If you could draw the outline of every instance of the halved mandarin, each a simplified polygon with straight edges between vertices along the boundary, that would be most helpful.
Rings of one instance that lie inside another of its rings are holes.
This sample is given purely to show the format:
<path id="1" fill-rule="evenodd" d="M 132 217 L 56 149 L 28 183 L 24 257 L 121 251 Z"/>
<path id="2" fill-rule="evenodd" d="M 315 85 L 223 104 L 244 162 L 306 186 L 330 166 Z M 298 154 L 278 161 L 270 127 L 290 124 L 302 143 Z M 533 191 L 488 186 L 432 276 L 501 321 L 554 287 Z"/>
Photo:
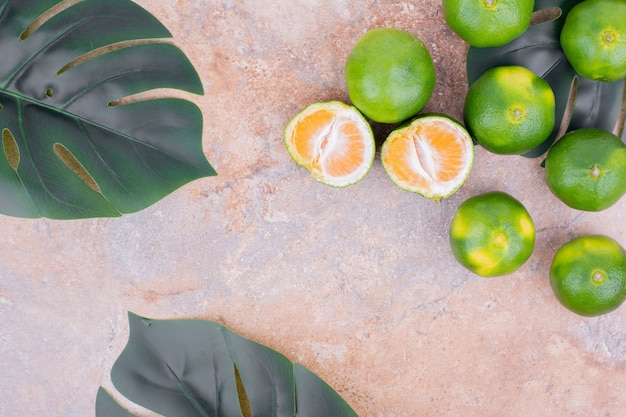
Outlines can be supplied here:
<path id="1" fill-rule="evenodd" d="M 430 199 L 437 200 L 448 197 L 458 190 L 463 184 L 469 175 L 473 164 L 474 154 L 474 146 L 471 137 L 465 128 L 458 122 L 446 116 L 440 115 L 425 115 L 416 118 L 391 132 L 383 144 L 381 151 L 381 161 L 385 170 L 393 182 L 402 189 L 420 194 Z"/>
<path id="2" fill-rule="evenodd" d="M 369 124 L 362 114 L 354 107 L 339 101 L 331 101 L 311 104 L 301 111 L 287 124 L 284 134 L 284 139 L 287 150 L 294 161 L 309 171 L 314 179 L 324 184 L 335 187 L 343 187 L 354 184 L 364 178 L 372 166 L 375 154 L 375 145 L 373 133 Z"/>

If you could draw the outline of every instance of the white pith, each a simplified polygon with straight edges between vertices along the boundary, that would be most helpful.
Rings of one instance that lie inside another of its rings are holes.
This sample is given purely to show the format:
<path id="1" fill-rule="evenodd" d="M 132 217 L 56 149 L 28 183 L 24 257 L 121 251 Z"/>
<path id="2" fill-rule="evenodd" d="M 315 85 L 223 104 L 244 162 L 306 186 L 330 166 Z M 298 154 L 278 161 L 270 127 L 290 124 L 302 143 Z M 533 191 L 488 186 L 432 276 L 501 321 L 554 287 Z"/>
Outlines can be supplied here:
<path id="1" fill-rule="evenodd" d="M 422 176 L 432 182 L 436 174 L 439 163 L 437 159 L 438 155 L 429 147 L 425 145 L 424 140 L 417 134 L 411 135 L 411 139 L 414 149 L 413 153 L 416 158 L 416 162 L 415 167 Z"/>
<path id="2" fill-rule="evenodd" d="M 375 153 L 373 140 L 364 141 L 365 151 L 364 160 L 359 169 L 347 175 L 339 177 L 332 177 L 327 175 L 325 167 L 328 157 L 337 151 L 336 148 L 343 124 L 348 123 L 356 123 L 364 137 L 371 136 L 371 131 L 369 126 L 356 109 L 346 107 L 338 111 L 333 122 L 314 139 L 314 156 L 307 167 L 315 179 L 326 184 L 337 187 L 341 187 L 356 183 L 364 177 L 370 170 Z"/>

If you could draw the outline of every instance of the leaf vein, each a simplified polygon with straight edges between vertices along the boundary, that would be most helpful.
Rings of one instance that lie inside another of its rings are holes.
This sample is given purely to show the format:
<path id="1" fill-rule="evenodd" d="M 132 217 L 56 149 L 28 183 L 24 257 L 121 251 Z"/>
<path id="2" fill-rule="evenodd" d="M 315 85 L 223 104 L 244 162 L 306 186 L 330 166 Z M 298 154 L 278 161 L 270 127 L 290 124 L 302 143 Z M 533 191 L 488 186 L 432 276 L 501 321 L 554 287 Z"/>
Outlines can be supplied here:
<path id="1" fill-rule="evenodd" d="M 33 171 L 37 177 L 38 181 L 42 188 L 51 199 L 63 205 L 78 208 L 79 206 L 70 202 L 61 200 L 50 190 L 35 163 L 30 151 L 30 147 L 26 147 L 25 152 L 30 160 L 33 167 L 34 167 Z M 28 136 L 23 126 L 24 126 L 22 115 L 22 107 L 20 102 L 18 100 L 18 123 L 20 128 L 20 132 L 27 144 L 31 141 L 26 140 Z M 41 215 L 41 210 L 34 200 L 30 197 L 33 203 Z"/>
<path id="2" fill-rule="evenodd" d="M 49 38 L 47 42 L 32 55 L 23 62 L 21 66 L 18 66 L 11 76 L 9 78 L 5 84 L 5 88 L 9 88 L 15 82 L 19 75 L 23 73 L 27 68 L 35 62 L 35 58 L 48 50 L 52 46 L 63 39 L 67 35 L 77 29 L 90 19 L 85 18 L 85 19 L 80 20 L 70 27 L 65 31 L 61 33 L 56 37 Z"/>
<path id="3" fill-rule="evenodd" d="M 526 51 L 526 50 L 542 48 L 558 46 L 560 45 L 559 42 L 549 42 L 545 43 L 537 44 L 523 46 L 510 51 L 508 51 L 502 54 L 503 55 L 508 55 L 516 53 L 522 51 Z"/>
<path id="4" fill-rule="evenodd" d="M 127 75 L 135 73 L 140 73 L 144 71 L 140 70 L 133 70 L 131 71 L 126 71 L 103 79 L 80 91 L 73 97 L 69 99 L 63 107 L 63 109 L 68 109 L 78 100 L 108 82 L 123 78 Z"/>
<path id="5" fill-rule="evenodd" d="M 11 91 L 5 90 L 4 93 L 14 96 L 17 100 L 23 100 L 61 113 L 70 118 L 79 120 L 83 123 L 108 131 L 132 142 L 150 148 L 163 154 L 177 161 L 184 162 L 182 159 L 156 146 L 145 141 L 110 127 L 85 118 L 73 112 L 57 107 L 47 105 L 39 101 L 21 95 Z"/>
<path id="6" fill-rule="evenodd" d="M 116 171 L 112 168 L 108 161 L 104 158 L 102 154 L 98 149 L 91 135 L 90 135 L 83 122 L 79 122 L 78 125 L 86 140 L 93 152 L 107 169 L 111 176 L 116 179 L 116 183 L 122 188 L 128 192 L 128 188 L 118 179 L 120 177 Z"/>
<path id="7" fill-rule="evenodd" d="M 164 363 L 171 376 L 173 376 L 175 380 L 176 384 L 182 392 L 184 396 L 188 399 L 192 406 L 199 412 L 202 417 L 209 417 L 205 410 L 201 406 L 198 401 L 194 398 L 193 394 L 189 391 L 184 383 L 176 374 L 166 362 Z"/>

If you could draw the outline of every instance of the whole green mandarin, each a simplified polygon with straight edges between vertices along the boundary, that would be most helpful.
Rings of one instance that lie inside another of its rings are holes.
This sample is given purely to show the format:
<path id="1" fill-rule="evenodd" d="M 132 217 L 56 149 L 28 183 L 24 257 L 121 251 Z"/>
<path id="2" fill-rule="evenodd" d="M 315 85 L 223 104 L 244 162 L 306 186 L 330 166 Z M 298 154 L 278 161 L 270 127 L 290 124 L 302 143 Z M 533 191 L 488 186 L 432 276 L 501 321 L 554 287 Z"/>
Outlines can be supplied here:
<path id="1" fill-rule="evenodd" d="M 619 243 L 607 236 L 601 235 L 588 235 L 579 237 L 568 242 L 558 249 L 553 259 L 550 270 L 550 283 L 554 293 L 559 302 L 568 309 L 582 316 L 597 316 L 617 309 L 626 300 L 626 253 Z"/>
<path id="2" fill-rule="evenodd" d="M 606 209 L 619 201 L 626 192 L 626 145 L 616 136 L 609 132 L 594 128 L 584 128 L 567 133 L 550 148 L 545 159 L 545 176 L 547 184 L 553 194 L 570 207 L 579 210 L 596 212 Z"/>
<path id="3" fill-rule="evenodd" d="M 530 257 L 534 249 L 535 237 L 535 229 L 533 220 L 527 210 L 518 200 L 506 193 L 496 191 L 475 196 L 468 199 L 459 206 L 451 222 L 449 234 L 451 248 L 454 256 L 459 263 L 479 276 L 492 277 L 510 274 L 523 265 Z"/>
<path id="4" fill-rule="evenodd" d="M 429 52 L 421 40 L 409 33 L 395 28 L 376 28 L 365 33 L 356 43 L 346 61 L 345 68 L 345 78 L 347 91 L 352 104 L 373 121 L 383 123 L 397 123 L 408 119 L 420 112 L 426 105 L 434 91 L 436 75 L 434 65 Z"/>
<path id="5" fill-rule="evenodd" d="M 534 7 L 534 0 L 443 0 L 442 4 L 445 18 L 450 28 L 466 42 L 475 47 L 495 47 L 504 45 L 512 41 L 526 31 L 530 24 Z"/>
<path id="6" fill-rule="evenodd" d="M 531 150 L 543 143 L 551 134 L 555 125 L 555 96 L 549 84 L 527 68 L 519 66 L 501 66 L 487 70 L 469 87 L 464 104 L 464 118 L 466 126 L 476 141 L 489 151 L 498 154 L 522 154 Z"/>
<path id="7" fill-rule="evenodd" d="M 623 79 L 626 75 L 626 0 L 586 0 L 575 5 L 567 15 L 560 37 L 560 43 L 565 55 L 572 66 L 580 75 L 593 80 L 611 82 Z"/>

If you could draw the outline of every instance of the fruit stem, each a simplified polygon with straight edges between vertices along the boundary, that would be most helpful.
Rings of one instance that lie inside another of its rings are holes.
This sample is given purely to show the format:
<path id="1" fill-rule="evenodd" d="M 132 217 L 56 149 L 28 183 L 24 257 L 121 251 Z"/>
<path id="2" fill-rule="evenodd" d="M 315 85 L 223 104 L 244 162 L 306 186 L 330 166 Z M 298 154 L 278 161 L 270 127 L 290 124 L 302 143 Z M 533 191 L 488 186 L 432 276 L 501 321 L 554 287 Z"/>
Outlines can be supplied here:
<path id="1" fill-rule="evenodd" d="M 522 122 L 526 119 L 526 115 L 522 108 L 516 107 L 512 107 L 510 108 L 509 109 L 509 119 L 512 123 L 517 124 L 521 123 Z"/>
<path id="2" fill-rule="evenodd" d="M 592 178 L 593 179 L 595 180 L 596 179 L 600 176 L 600 168 L 596 165 L 598 164 L 594 164 L 590 171 L 589 171 Z"/>
<path id="3" fill-rule="evenodd" d="M 592 279 L 594 282 L 599 284 L 605 281 L 606 277 L 604 273 L 601 271 L 594 271 L 592 275 Z"/>
<path id="4" fill-rule="evenodd" d="M 503 248 L 507 246 L 508 244 L 508 239 L 506 234 L 500 231 L 499 231 L 495 234 L 493 242 L 497 246 Z"/>
<path id="5" fill-rule="evenodd" d="M 613 31 L 611 30 L 605 30 L 602 34 L 602 40 L 604 41 L 606 46 L 611 46 L 615 41 L 617 37 Z"/>

